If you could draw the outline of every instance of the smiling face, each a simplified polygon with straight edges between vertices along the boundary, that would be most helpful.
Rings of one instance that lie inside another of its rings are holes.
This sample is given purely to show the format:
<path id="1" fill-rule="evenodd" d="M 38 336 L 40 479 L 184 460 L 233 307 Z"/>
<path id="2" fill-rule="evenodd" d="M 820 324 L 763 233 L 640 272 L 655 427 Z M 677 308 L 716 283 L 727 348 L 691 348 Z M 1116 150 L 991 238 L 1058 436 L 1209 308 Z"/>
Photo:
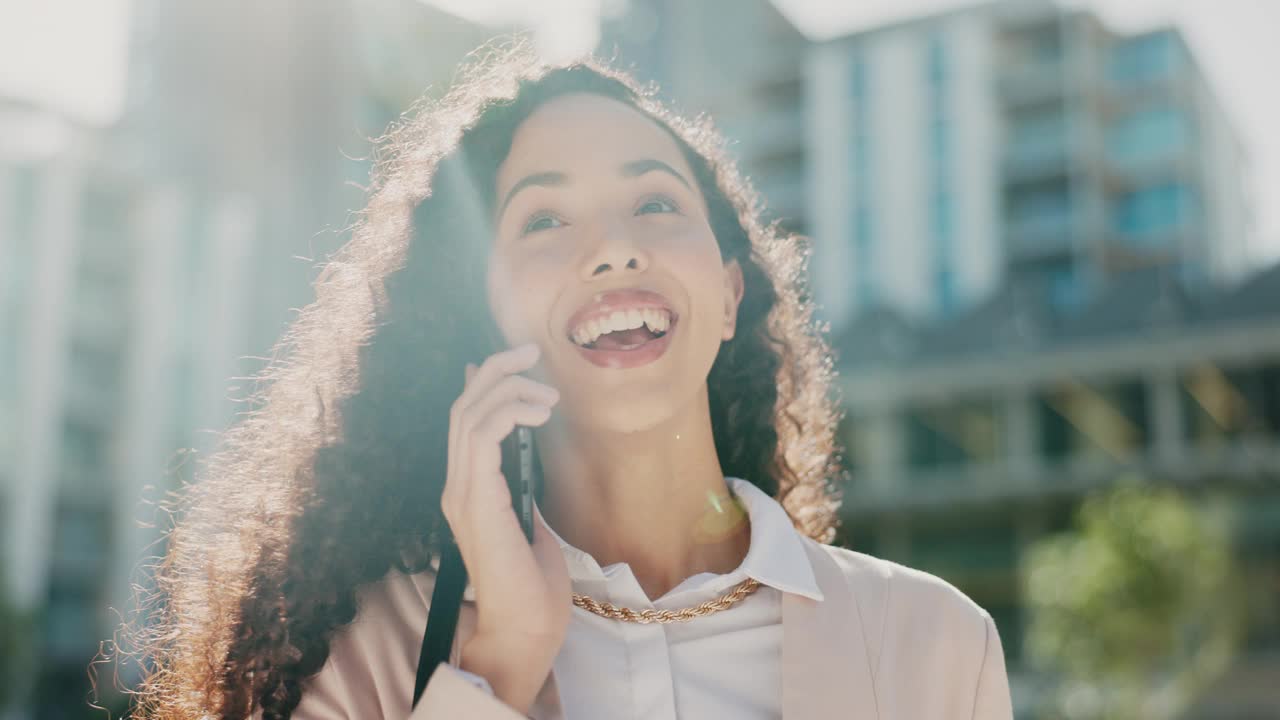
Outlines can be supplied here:
<path id="1" fill-rule="evenodd" d="M 736 262 L 724 263 L 695 176 L 673 137 L 653 120 L 627 104 L 601 96 L 581 93 L 561 96 L 539 107 L 516 129 L 510 152 L 496 174 L 495 240 L 488 268 L 487 293 L 498 325 L 511 345 L 534 341 L 543 349 L 538 375 L 561 391 L 560 409 L 575 423 L 625 432 L 652 427 L 688 405 L 704 385 L 722 341 L 732 337 L 743 284 Z"/>

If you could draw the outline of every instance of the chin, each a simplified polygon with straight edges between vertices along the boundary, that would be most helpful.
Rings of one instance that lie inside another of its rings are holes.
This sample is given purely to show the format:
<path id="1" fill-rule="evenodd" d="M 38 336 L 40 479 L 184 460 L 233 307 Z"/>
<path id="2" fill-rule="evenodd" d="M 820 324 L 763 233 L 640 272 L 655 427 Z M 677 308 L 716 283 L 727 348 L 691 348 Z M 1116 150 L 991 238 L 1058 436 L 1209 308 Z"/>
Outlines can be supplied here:
<path id="1" fill-rule="evenodd" d="M 594 432 L 604 431 L 620 434 L 643 432 L 659 426 L 670 420 L 676 414 L 678 404 L 664 391 L 643 393 L 633 392 L 601 394 L 585 399 L 574 408 L 577 424 Z"/>

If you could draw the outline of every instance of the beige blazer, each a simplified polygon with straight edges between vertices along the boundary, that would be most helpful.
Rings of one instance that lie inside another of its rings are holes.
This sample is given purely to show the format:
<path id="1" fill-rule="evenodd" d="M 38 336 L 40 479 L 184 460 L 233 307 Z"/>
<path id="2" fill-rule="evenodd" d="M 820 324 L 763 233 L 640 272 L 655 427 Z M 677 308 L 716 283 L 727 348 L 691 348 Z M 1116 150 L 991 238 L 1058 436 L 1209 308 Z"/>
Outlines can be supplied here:
<path id="1" fill-rule="evenodd" d="M 784 718 L 846 718 L 863 720 L 1012 720 L 1011 702 L 1000 638 L 990 616 L 952 586 L 933 576 L 866 555 L 805 540 L 805 545 L 825 600 L 818 601 L 785 592 L 783 597 L 782 704 Z M 303 699 L 293 717 L 299 720 L 439 720 L 443 718 L 473 718 L 477 720 L 516 720 L 523 717 L 446 666 L 437 669 L 412 716 L 409 712 L 419 648 L 433 582 L 429 572 L 410 576 L 394 571 L 383 580 L 362 592 L 357 620 L 335 635 L 327 665 L 304 686 Z M 529 715 L 537 720 L 562 720 L 553 671 Z M 475 628 L 475 605 L 464 602 L 454 652 Z"/>

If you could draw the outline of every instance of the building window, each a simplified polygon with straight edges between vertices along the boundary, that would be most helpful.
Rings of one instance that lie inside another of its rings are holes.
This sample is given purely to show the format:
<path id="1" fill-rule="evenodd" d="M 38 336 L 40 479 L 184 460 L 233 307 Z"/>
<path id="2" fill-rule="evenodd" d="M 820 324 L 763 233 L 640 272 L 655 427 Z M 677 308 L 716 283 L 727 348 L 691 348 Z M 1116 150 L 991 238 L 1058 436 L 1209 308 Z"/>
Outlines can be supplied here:
<path id="1" fill-rule="evenodd" d="M 1114 230 L 1129 244 L 1137 246 L 1162 245 L 1169 239 L 1169 235 L 1185 228 L 1199 216 L 1199 205 L 1195 192 L 1183 183 L 1165 182 L 1129 192 L 1121 196 L 1114 205 L 1112 221 Z"/>
<path id="2" fill-rule="evenodd" d="M 1177 42 L 1174 31 L 1163 31 L 1143 35 L 1127 39 L 1117 44 L 1113 49 L 1107 63 L 1108 76 L 1114 82 L 1124 85 L 1140 84 L 1168 78 L 1176 68 L 1176 54 Z"/>
<path id="3" fill-rule="evenodd" d="M 994 401 L 989 398 L 972 398 L 910 408 L 906 414 L 908 465 L 916 469 L 935 469 L 996 463 L 1000 458 L 1001 417 Z"/>
<path id="4" fill-rule="evenodd" d="M 1070 245 L 1073 216 L 1073 210 L 1068 182 L 1062 181 L 1020 186 L 1007 192 L 1007 209 L 1006 214 L 1009 237 L 1014 245 L 1024 247 L 1064 247 Z"/>
<path id="5" fill-rule="evenodd" d="M 1211 449 L 1248 439 L 1280 440 L 1280 361 L 1256 367 L 1222 368 L 1207 364 L 1187 371 L 1181 378 L 1184 430 L 1187 441 L 1198 448 Z"/>
<path id="6" fill-rule="evenodd" d="M 1183 152 L 1191 139 L 1191 129 L 1186 113 L 1167 104 L 1142 109 L 1124 116 L 1106 130 L 1106 143 L 1108 155 L 1111 160 L 1122 164 L 1145 164 L 1169 158 Z"/>
<path id="7" fill-rule="evenodd" d="M 1150 426 L 1148 417 L 1146 384 L 1138 380 L 1104 383 L 1086 383 L 1078 381 L 1066 381 L 1038 395 L 1041 434 L 1040 443 L 1043 456 L 1054 461 L 1095 458 L 1123 462 L 1134 460 L 1149 447 Z"/>
<path id="8" fill-rule="evenodd" d="M 1018 559 L 1018 543 L 1011 517 L 988 520 L 982 524 L 957 525 L 953 522 L 924 525 L 913 528 L 910 539 L 909 565 L 941 576 L 959 584 L 966 575 L 991 571 L 1008 572 L 1016 570 Z"/>
<path id="9" fill-rule="evenodd" d="M 1057 257 L 1053 259 L 1022 265 L 1022 274 L 1034 281 L 1046 306 L 1059 311 L 1069 311 L 1077 308 L 1085 301 L 1085 287 L 1083 286 L 1081 273 L 1075 261 L 1069 257 Z"/>
<path id="10" fill-rule="evenodd" d="M 1009 140 L 1006 163 L 1007 169 L 1016 173 L 1029 173 L 1048 166 L 1061 165 L 1070 155 L 1068 143 L 1068 117 L 1062 108 L 1056 106 L 1049 109 L 1023 113 L 1010 117 Z"/>
<path id="11" fill-rule="evenodd" d="M 97 626 L 103 605 L 99 596 L 109 565 L 111 541 L 110 532 L 110 515 L 106 506 L 85 507 L 78 499 L 76 503 L 61 502 L 56 511 L 45 637 L 49 654 L 56 661 L 82 659 L 97 646 Z"/>

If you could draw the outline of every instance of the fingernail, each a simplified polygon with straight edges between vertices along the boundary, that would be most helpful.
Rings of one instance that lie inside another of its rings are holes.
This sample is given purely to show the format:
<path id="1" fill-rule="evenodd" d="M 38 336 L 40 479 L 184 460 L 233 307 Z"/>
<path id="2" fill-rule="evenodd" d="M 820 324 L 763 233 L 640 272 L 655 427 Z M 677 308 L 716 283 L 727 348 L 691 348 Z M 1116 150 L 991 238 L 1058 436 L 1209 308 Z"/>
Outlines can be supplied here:
<path id="1" fill-rule="evenodd" d="M 539 353 L 539 347 L 535 342 L 530 342 L 520 347 L 520 352 L 525 355 L 533 357 L 537 357 Z"/>

